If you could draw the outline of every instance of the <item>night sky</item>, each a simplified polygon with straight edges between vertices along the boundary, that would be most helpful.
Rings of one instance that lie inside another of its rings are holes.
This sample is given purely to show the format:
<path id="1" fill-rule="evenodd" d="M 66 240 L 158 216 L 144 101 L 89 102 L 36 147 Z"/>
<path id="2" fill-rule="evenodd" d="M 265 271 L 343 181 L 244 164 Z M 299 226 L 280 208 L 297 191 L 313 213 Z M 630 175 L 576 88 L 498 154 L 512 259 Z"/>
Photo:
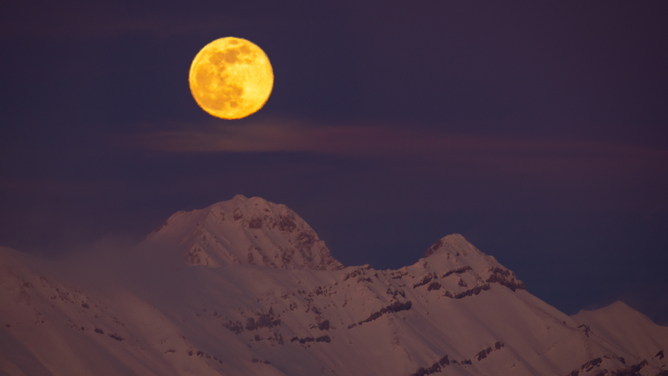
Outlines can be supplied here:
<path id="1" fill-rule="evenodd" d="M 416 262 L 430 245 L 447 234 L 458 233 L 514 271 L 532 293 L 568 314 L 622 300 L 662 325 L 668 325 L 668 1 L 393 1 L 389 0 L 287 1 L 59 1 L 2 1 L 0 21 L 0 245 L 48 257 L 64 257 L 109 243 L 126 246 L 138 241 L 176 211 L 199 209 L 241 194 L 287 205 L 307 221 L 345 266 L 367 264 L 377 269 L 396 268 Z M 205 44 L 227 35 L 248 39 L 261 47 L 272 61 L 275 77 L 273 93 L 262 110 L 246 119 L 231 121 L 214 118 L 199 108 L 189 92 L 188 73 L 193 58 Z"/>

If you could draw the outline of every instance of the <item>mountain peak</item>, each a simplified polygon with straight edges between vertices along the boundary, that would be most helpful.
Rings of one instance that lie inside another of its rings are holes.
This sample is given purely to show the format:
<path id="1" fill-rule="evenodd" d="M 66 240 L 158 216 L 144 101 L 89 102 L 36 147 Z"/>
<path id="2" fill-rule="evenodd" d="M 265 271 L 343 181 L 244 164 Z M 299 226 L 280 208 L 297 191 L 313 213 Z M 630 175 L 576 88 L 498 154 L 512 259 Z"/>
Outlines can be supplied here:
<path id="1" fill-rule="evenodd" d="M 510 270 L 501 265 L 493 256 L 484 254 L 459 234 L 450 234 L 439 240 L 428 249 L 420 260 L 414 265 L 431 273 L 447 271 L 443 276 L 455 275 L 459 276 L 465 272 L 471 274 L 473 279 L 467 283 L 462 283 L 463 286 L 468 286 L 472 283 L 475 288 L 489 288 L 489 283 L 496 283 L 508 287 L 513 291 L 525 289 L 525 284 Z"/>
<path id="2" fill-rule="evenodd" d="M 333 258 L 325 244 L 308 224 L 293 211 L 281 204 L 276 204 L 259 197 L 248 198 L 242 195 L 237 195 L 230 200 L 217 203 L 204 209 L 187 212 L 177 212 L 147 238 L 148 244 L 178 244 L 178 249 L 182 254 L 183 261 L 188 265 L 200 265 L 212 267 L 239 264 L 257 265 L 285 269 L 337 270 L 343 268 L 342 264 Z"/>
<path id="3" fill-rule="evenodd" d="M 470 253 L 478 255 L 484 255 L 484 254 L 467 241 L 461 234 L 452 234 L 444 237 L 438 241 L 427 250 L 421 258 L 426 258 L 436 253 L 449 253 L 453 254 L 461 252 L 465 257 Z"/>

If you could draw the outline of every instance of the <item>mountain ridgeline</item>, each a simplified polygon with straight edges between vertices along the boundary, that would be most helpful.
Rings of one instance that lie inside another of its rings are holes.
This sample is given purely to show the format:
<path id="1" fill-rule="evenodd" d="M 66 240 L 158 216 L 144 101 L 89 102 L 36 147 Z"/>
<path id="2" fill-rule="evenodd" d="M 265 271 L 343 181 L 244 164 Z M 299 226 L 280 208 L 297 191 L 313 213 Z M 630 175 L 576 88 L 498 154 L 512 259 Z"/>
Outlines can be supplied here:
<path id="1" fill-rule="evenodd" d="M 620 302 L 598 310 L 567 316 L 526 291 L 525 284 L 512 272 L 456 234 L 441 238 L 414 264 L 395 270 L 376 270 L 367 265 L 345 267 L 333 257 L 312 228 L 286 206 L 239 195 L 201 210 L 174 213 L 164 224 L 133 249 L 100 252 L 65 261 L 45 260 L 0 247 L 0 374 L 15 375 L 355 375 L 412 376 L 435 375 L 649 375 L 668 376 L 668 330 Z"/>

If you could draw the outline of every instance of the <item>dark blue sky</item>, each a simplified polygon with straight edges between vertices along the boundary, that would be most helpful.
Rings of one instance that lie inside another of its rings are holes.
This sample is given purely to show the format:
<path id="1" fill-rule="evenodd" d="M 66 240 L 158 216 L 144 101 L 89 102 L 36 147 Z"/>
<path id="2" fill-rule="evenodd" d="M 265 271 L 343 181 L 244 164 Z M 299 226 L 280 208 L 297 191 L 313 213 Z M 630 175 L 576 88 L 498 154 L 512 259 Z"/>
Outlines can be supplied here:
<path id="1" fill-rule="evenodd" d="M 151 3 L 96 1 L 35 2 L 2 2 L 0 13 L 0 245 L 49 256 L 86 248 L 103 238 L 138 240 L 176 211 L 196 209 L 243 194 L 286 204 L 309 222 L 344 265 L 369 264 L 376 268 L 395 268 L 414 263 L 433 242 L 450 233 L 458 233 L 517 273 L 532 293 L 569 314 L 621 300 L 668 326 L 668 56 L 668 3 L 657 1 L 553 1 L 549 2 L 395 1 L 166 1 Z M 189 93 L 188 72 L 193 57 L 206 43 L 224 36 L 247 38 L 263 48 L 273 63 L 275 88 L 263 110 L 246 119 L 232 122 L 213 118 L 199 108 Z"/>

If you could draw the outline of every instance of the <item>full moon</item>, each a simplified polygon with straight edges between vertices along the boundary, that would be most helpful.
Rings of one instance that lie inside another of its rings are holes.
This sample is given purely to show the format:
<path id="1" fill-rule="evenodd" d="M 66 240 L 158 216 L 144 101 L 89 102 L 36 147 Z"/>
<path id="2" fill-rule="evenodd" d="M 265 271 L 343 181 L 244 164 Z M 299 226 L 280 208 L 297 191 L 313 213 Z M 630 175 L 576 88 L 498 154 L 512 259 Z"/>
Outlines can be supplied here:
<path id="1" fill-rule="evenodd" d="M 208 44 L 195 56 L 190 69 L 189 82 L 192 95 L 200 107 L 210 114 L 223 119 L 239 119 L 251 115 L 263 107 L 271 93 L 273 86 L 273 71 L 268 58 L 262 49 L 248 40 L 232 37 L 218 39 Z"/>

